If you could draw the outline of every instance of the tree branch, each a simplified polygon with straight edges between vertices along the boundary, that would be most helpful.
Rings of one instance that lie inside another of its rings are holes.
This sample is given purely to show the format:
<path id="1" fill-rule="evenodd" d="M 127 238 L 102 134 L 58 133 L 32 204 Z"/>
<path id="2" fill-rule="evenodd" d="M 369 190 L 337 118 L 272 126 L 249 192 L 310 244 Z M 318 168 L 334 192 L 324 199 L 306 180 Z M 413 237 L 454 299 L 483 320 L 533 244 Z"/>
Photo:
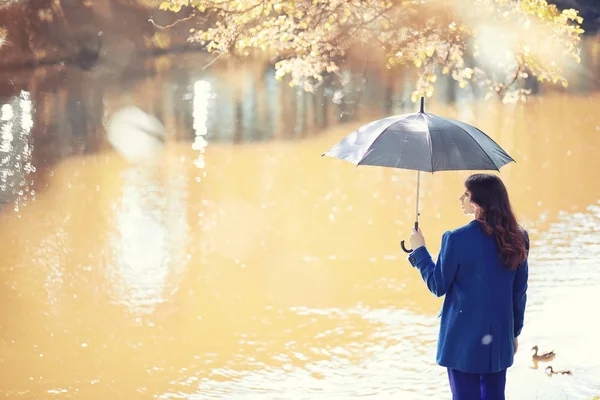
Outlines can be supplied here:
<path id="1" fill-rule="evenodd" d="M 189 16 L 181 19 L 179 19 L 168 25 L 164 26 L 163 26 L 156 24 L 152 18 L 147 20 L 149 21 L 153 26 L 161 30 L 165 30 L 169 29 L 182 22 L 188 21 L 196 17 L 196 13 L 193 13 Z"/>
<path id="2" fill-rule="evenodd" d="M 514 85 L 518 78 L 521 71 L 521 66 L 519 63 L 519 66 L 516 71 L 514 76 L 511 82 L 507 84 L 503 84 L 501 88 L 497 90 L 497 92 L 499 96 L 503 96 L 505 91 L 513 85 Z"/>
<path id="3" fill-rule="evenodd" d="M 222 55 L 223 54 L 219 54 L 215 57 L 209 62 L 200 69 L 205 70 L 212 66 Z"/>

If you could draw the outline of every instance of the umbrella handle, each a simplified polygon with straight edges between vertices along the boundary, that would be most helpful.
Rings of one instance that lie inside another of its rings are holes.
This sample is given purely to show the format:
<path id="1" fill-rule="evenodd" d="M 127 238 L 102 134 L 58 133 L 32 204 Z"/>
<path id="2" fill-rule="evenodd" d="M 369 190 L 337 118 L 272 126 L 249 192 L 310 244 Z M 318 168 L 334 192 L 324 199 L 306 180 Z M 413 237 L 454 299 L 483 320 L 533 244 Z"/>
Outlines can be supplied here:
<path id="1" fill-rule="evenodd" d="M 401 246 L 402 250 L 406 253 L 412 253 L 413 250 L 411 249 L 407 249 L 405 246 L 405 242 L 403 239 L 401 242 Z"/>
<path id="2" fill-rule="evenodd" d="M 402 250 L 406 253 L 412 253 L 413 251 L 413 249 L 407 249 L 405 246 L 405 242 L 403 239 L 401 242 L 401 246 Z M 415 230 L 418 230 L 418 222 L 415 222 L 415 226 L 414 224 Z"/>

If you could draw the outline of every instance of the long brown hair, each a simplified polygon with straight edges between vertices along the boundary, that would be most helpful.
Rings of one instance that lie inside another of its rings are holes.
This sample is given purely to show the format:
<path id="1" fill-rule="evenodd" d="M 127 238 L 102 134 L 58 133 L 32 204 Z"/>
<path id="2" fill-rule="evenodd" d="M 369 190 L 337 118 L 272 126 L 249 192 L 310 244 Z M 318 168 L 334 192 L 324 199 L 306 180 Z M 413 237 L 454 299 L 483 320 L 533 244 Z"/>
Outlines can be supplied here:
<path id="1" fill-rule="evenodd" d="M 501 179 L 495 175 L 487 174 L 473 174 L 466 180 L 465 185 L 471 196 L 471 201 L 479 207 L 476 217 L 480 222 L 485 233 L 494 237 L 500 256 L 501 261 L 511 270 L 515 270 L 527 258 L 527 252 L 525 231 L 518 224 L 510 203 L 507 190 Z"/>

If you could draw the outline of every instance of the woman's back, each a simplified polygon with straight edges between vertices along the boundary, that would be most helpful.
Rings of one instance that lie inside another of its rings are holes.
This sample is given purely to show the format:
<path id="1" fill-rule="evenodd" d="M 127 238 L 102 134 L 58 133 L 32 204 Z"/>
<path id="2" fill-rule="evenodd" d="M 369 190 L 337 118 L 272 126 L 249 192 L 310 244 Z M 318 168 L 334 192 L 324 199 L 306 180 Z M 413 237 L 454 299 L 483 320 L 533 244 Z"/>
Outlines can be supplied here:
<path id="1" fill-rule="evenodd" d="M 519 270 L 512 271 L 503 264 L 499 257 L 496 244 L 493 238 L 483 232 L 478 221 L 473 222 L 449 233 L 450 250 L 453 255 L 447 258 L 455 257 L 458 265 L 454 278 L 447 291 L 443 306 L 438 353 L 438 364 L 468 372 L 495 372 L 509 367 L 513 362 L 513 335 L 515 322 L 513 312 L 513 292 L 516 274 Z"/>
<path id="2" fill-rule="evenodd" d="M 481 305 L 481 309 L 485 311 L 497 310 L 505 308 L 510 309 L 515 272 L 508 269 L 499 258 L 496 244 L 492 237 L 483 232 L 479 222 L 476 220 L 465 226 L 454 231 L 456 238 L 456 243 L 459 248 L 458 260 L 460 267 L 455 278 L 454 289 L 462 292 L 468 301 L 473 301 Z M 481 317 L 491 318 L 492 315 L 487 314 Z M 500 317 L 496 314 L 495 318 Z"/>

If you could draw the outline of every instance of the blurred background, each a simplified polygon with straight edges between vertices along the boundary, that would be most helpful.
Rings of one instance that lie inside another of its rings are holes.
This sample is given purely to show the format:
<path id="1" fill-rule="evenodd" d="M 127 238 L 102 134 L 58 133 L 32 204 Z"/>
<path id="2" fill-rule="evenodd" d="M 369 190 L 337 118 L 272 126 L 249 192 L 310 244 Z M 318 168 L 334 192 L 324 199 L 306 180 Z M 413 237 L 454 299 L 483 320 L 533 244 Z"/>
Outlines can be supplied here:
<path id="1" fill-rule="evenodd" d="M 344 61 L 344 84 L 329 80 L 310 93 L 276 78 L 273 63 L 260 57 L 216 59 L 188 40 L 190 25 L 185 21 L 163 30 L 182 16 L 158 9 L 159 2 L 135 0 L 53 1 L 2 1 L 0 9 L 0 167 L 0 394 L 9 399 L 353 399 L 449 399 L 445 370 L 434 364 L 440 300 L 431 295 L 398 246 L 408 236 L 414 217 L 416 173 L 352 165 L 320 155 L 353 130 L 374 118 L 418 111 L 410 96 L 415 88 L 415 73 L 409 68 L 393 68 L 349 54 Z M 595 0 L 564 0 L 556 4 L 579 9 L 584 19 L 580 62 L 567 68 L 568 87 L 540 85 L 534 78 L 525 80 L 533 95 L 525 102 L 506 104 L 460 85 L 449 76 L 441 76 L 426 110 L 475 124 L 497 141 L 517 162 L 501 169 L 519 219 L 532 237 L 529 302 L 520 347 L 506 389 L 511 399 L 581 399 L 600 394 L 599 296 L 600 288 L 600 91 L 600 7 Z M 425 174 L 421 189 L 421 225 L 432 251 L 437 252 L 442 232 L 468 222 L 458 203 L 468 172 Z M 530 350 L 534 345 L 557 354 L 552 367 L 573 370 L 572 376 L 545 375 L 546 364 L 532 365 Z"/>

